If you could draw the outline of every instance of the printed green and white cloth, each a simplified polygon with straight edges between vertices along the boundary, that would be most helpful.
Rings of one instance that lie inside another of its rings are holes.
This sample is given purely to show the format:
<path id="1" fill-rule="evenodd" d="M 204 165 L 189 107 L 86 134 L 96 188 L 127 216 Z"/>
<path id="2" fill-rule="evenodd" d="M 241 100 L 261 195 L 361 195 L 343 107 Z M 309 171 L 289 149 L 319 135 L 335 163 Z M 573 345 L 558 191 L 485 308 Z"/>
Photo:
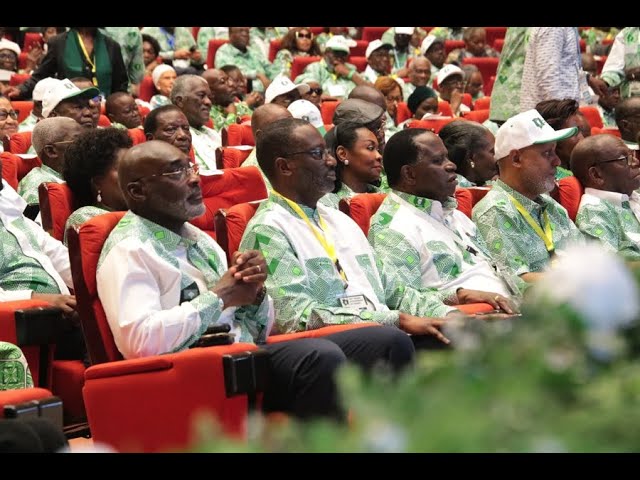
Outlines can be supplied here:
<path id="1" fill-rule="evenodd" d="M 264 343 L 273 325 L 273 305 L 268 296 L 260 305 L 224 308 L 223 301 L 212 290 L 227 269 L 226 257 L 219 245 L 198 228 L 188 223 L 184 224 L 180 235 L 128 211 L 107 238 L 100 257 L 97 272 L 97 289 L 117 347 L 125 358 L 134 358 L 184 350 L 194 343 L 211 324 L 229 324 L 236 341 Z"/>
<path id="2" fill-rule="evenodd" d="M 190 126 L 190 130 L 192 139 L 192 146 L 194 151 L 196 164 L 202 169 L 211 170 L 217 170 L 216 157 L 215 153 L 217 148 L 222 146 L 222 139 L 220 133 L 206 126 L 202 126 L 198 129 Z"/>
<path id="3" fill-rule="evenodd" d="M 519 294 L 517 282 L 512 276 L 505 281 L 497 274 L 475 225 L 465 214 L 457 210 L 457 201 L 450 197 L 445 203 L 393 190 L 384 201 L 372 219 L 369 234 L 369 240 L 388 277 L 397 277 L 396 282 L 404 285 L 418 297 L 424 295 L 423 290 L 427 290 L 427 295 L 433 295 L 432 290 L 436 290 L 443 300 L 457 304 L 456 290 L 462 288 L 494 292 L 508 297 Z"/>
<path id="4" fill-rule="evenodd" d="M 27 364 L 26 358 L 19 347 L 7 342 L 0 341 L 0 391 L 26 388 L 30 388 L 34 386 L 31 373 Z"/>
<path id="5" fill-rule="evenodd" d="M 550 264 L 551 256 L 544 242 L 518 211 L 510 197 L 518 201 L 535 221 L 543 228 L 543 217 L 545 211 L 549 219 L 555 254 L 560 254 L 572 245 L 581 245 L 585 243 L 584 237 L 567 215 L 566 209 L 546 194 L 538 196 L 535 201 L 524 196 L 507 185 L 501 180 L 497 180 L 484 198 L 477 203 L 473 210 L 472 218 L 491 256 L 499 268 L 515 275 L 541 271 Z"/>
<path id="6" fill-rule="evenodd" d="M 42 166 L 31 169 L 21 180 L 18 185 L 18 194 L 29 204 L 39 204 L 39 198 L 38 189 L 40 184 L 51 182 L 61 184 L 65 182 L 61 174 L 48 166 L 43 164 Z"/>
<path id="7" fill-rule="evenodd" d="M 631 196 L 615 192 L 586 188 L 581 200 L 576 220 L 576 224 L 582 233 L 589 239 L 594 239 L 600 242 L 607 250 L 618 253 L 627 260 L 634 261 L 640 260 L 640 194 L 633 192 Z"/>
<path id="8" fill-rule="evenodd" d="M 68 245 L 67 234 L 67 230 L 71 227 L 78 227 L 90 219 L 94 217 L 108 212 L 109 210 L 91 205 L 82 207 L 74 211 L 68 218 L 65 225 L 65 230 L 63 240 L 64 245 Z"/>
<path id="9" fill-rule="evenodd" d="M 27 203 L 2 179 L 3 188 L 0 192 L 0 301 L 6 301 L 30 299 L 33 293 L 70 294 L 67 285 L 73 285 L 70 271 L 68 251 L 64 245 L 47 234 L 42 228 L 22 214 Z"/>

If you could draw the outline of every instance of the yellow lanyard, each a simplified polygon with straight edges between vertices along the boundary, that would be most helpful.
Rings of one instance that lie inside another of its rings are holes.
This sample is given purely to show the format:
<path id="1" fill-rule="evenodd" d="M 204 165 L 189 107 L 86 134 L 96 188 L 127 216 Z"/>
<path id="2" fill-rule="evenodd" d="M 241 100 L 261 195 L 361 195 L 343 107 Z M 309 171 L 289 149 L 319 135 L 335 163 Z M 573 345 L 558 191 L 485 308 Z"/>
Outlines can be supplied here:
<path id="1" fill-rule="evenodd" d="M 546 248 L 550 255 L 554 253 L 554 246 L 551 226 L 546 209 L 543 214 L 544 232 L 542 229 L 520 202 L 510 195 L 509 194 L 509 199 L 526 221 L 534 230 L 537 235 L 544 241 Z"/>
<path id="2" fill-rule="evenodd" d="M 90 57 L 85 46 L 81 36 L 78 32 L 76 32 L 80 46 L 85 58 L 91 67 L 92 77 L 92 81 L 95 87 L 99 84 L 97 82 L 96 71 L 96 65 L 94 61 Z"/>
<path id="3" fill-rule="evenodd" d="M 327 237 L 327 228 L 326 224 L 320 215 L 318 214 L 319 223 L 323 233 L 322 233 L 313 225 L 304 211 L 294 202 L 273 190 L 270 193 L 283 199 L 307 225 L 332 261 L 338 272 L 344 281 L 346 289 L 348 282 L 346 274 L 342 268 L 336 255 L 334 246 Z"/>

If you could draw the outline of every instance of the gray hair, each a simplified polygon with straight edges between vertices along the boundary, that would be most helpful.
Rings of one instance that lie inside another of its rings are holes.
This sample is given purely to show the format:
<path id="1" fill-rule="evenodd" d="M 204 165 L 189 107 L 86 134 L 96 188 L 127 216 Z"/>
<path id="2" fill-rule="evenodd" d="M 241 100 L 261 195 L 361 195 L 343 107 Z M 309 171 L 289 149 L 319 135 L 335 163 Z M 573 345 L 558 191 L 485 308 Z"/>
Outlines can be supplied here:
<path id="1" fill-rule="evenodd" d="M 171 102 L 175 104 L 178 97 L 183 97 L 187 95 L 191 90 L 191 83 L 197 80 L 201 81 L 208 85 L 207 81 L 203 77 L 196 75 L 186 74 L 184 75 L 178 76 L 174 83 L 172 90 L 170 94 L 170 98 Z"/>
<path id="2" fill-rule="evenodd" d="M 32 133 L 32 144 L 39 157 L 40 157 L 45 145 L 64 140 L 66 133 L 65 125 L 76 125 L 77 123 L 74 119 L 67 117 L 51 117 L 39 121 L 35 126 Z"/>

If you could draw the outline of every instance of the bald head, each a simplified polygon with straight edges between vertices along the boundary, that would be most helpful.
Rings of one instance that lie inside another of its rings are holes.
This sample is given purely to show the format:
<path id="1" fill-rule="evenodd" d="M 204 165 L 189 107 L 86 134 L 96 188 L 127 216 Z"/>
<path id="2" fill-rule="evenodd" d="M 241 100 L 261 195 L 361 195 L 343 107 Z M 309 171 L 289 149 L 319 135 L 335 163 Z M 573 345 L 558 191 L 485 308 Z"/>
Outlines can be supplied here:
<path id="1" fill-rule="evenodd" d="M 158 140 L 151 140 L 146 142 L 139 144 L 129 149 L 119 163 L 118 172 L 119 184 L 129 204 L 128 185 L 143 177 L 155 174 L 160 172 L 164 163 L 180 158 L 185 155 L 178 148 L 166 142 Z"/>
<path id="2" fill-rule="evenodd" d="M 376 104 L 386 111 L 387 107 L 384 95 L 380 91 L 373 87 L 369 85 L 359 85 L 354 88 L 349 94 L 348 98 L 354 98 L 359 99 Z"/>
<path id="3" fill-rule="evenodd" d="M 590 169 L 591 167 L 609 159 L 612 159 L 620 156 L 626 152 L 627 148 L 622 139 L 612 135 L 606 134 L 601 134 L 588 137 L 584 139 L 576 145 L 572 152 L 570 162 L 571 171 L 584 187 L 597 188 L 601 189 L 595 180 Z"/>
<path id="4" fill-rule="evenodd" d="M 278 120 L 286 118 L 291 118 L 292 116 L 288 109 L 281 105 L 272 103 L 268 103 L 257 108 L 254 112 L 251 118 L 251 125 L 254 138 L 257 140 L 258 132 L 265 129 L 264 128 L 268 125 Z"/>

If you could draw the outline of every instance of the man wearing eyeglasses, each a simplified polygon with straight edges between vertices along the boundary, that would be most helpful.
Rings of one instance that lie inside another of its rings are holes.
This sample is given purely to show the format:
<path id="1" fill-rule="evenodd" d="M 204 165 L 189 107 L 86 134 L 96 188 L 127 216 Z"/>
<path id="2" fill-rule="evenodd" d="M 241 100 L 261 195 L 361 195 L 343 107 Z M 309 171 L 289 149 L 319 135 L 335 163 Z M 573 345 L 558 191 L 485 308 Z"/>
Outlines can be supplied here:
<path id="1" fill-rule="evenodd" d="M 586 138 L 575 147 L 571 156 L 571 166 L 573 173 L 585 189 L 581 199 L 575 223 L 587 238 L 597 240 L 608 250 L 618 253 L 628 261 L 640 261 L 640 194 L 634 191 L 640 188 L 640 162 L 622 140 L 612 135 L 604 134 Z"/>
<path id="2" fill-rule="evenodd" d="M 281 119 L 265 127 L 257 141 L 258 162 L 273 186 L 269 199 L 261 204 L 245 231 L 239 250 L 257 248 L 264 254 L 269 270 L 266 285 L 274 300 L 278 330 L 282 332 L 305 331 L 329 325 L 375 322 L 388 327 L 397 327 L 407 333 L 434 337 L 440 342 L 449 343 L 437 328 L 444 323 L 442 319 L 411 315 L 400 310 L 400 302 L 391 303 L 397 286 L 380 276 L 375 256 L 365 236 L 353 220 L 337 210 L 320 204 L 319 199 L 334 189 L 336 178 L 336 161 L 319 132 L 309 123 L 299 119 Z M 407 338 L 400 330 L 386 328 L 382 330 L 375 329 L 357 330 L 351 348 L 358 346 L 362 360 L 372 340 L 366 334 L 395 337 L 394 331 Z M 454 309 L 444 305 L 435 291 L 432 296 L 425 293 L 420 309 L 424 315 L 442 316 Z"/>
<path id="3" fill-rule="evenodd" d="M 266 411 L 286 411 L 303 418 L 322 416 L 343 419 L 334 378 L 336 369 L 345 361 L 345 354 L 329 340 L 310 338 L 265 344 L 274 322 L 273 302 L 264 289 L 267 267 L 264 257 L 256 250 L 233 253 L 230 269 L 224 253 L 215 241 L 187 221 L 205 212 L 198 171 L 186 154 L 165 142 L 152 140 L 129 149 L 118 166 L 118 179 L 130 209 L 107 238 L 101 254 L 97 271 L 97 289 L 117 347 L 125 358 L 135 358 L 184 350 L 195 343 L 210 325 L 229 324 L 236 341 L 258 343 L 270 353 L 270 381 L 264 394 L 262 407 Z M 398 364 L 406 364 L 412 360 L 412 348 L 402 350 L 401 345 L 386 345 L 384 352 L 396 355 Z"/>
<path id="4" fill-rule="evenodd" d="M 486 196 L 475 205 L 472 218 L 490 254 L 501 271 L 519 277 L 523 281 L 517 285 L 523 293 L 530 282 L 538 281 L 543 275 L 542 271 L 558 255 L 572 245 L 584 243 L 584 238 L 568 216 L 566 210 L 547 194 L 555 187 L 555 177 L 560 161 L 555 151 L 557 142 L 577 134 L 577 127 L 554 130 L 536 110 L 532 109 L 509 118 L 497 131 L 495 145 L 495 156 L 498 162 L 500 177 Z"/>
<path id="5" fill-rule="evenodd" d="M 75 120 L 67 117 L 51 117 L 38 122 L 34 128 L 32 135 L 32 144 L 36 153 L 42 162 L 42 166 L 33 168 L 19 183 L 17 191 L 29 205 L 39 205 L 38 189 L 40 184 L 48 182 L 64 183 L 62 175 L 64 164 L 64 153 L 70 144 L 79 136 L 83 129 Z"/>

